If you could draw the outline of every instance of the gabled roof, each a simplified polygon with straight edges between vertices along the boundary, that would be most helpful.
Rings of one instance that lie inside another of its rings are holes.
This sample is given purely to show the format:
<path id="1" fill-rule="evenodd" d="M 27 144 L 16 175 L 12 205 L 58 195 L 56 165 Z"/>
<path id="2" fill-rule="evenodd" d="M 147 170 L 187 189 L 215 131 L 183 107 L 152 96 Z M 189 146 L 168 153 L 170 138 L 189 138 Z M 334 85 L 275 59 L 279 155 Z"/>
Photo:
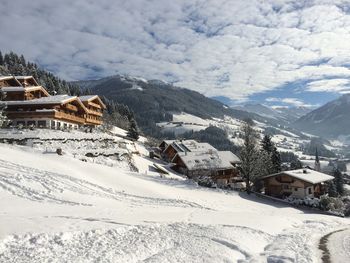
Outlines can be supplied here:
<path id="1" fill-rule="evenodd" d="M 285 174 L 290 176 L 312 184 L 315 184 L 327 181 L 333 180 L 334 178 L 335 177 L 313 170 L 303 168 L 305 169 L 300 169 L 288 171 L 284 171 L 279 173 L 274 174 L 263 177 L 261 178 L 263 179 L 276 176 Z"/>
<path id="2" fill-rule="evenodd" d="M 207 143 L 200 143 L 194 140 L 184 140 L 182 141 L 176 140 L 169 144 L 168 147 L 164 150 L 166 151 L 169 147 L 173 147 L 178 153 L 183 152 L 199 152 L 216 151 L 216 149 L 214 147 Z"/>
<path id="3" fill-rule="evenodd" d="M 32 79 L 36 85 L 34 86 L 39 86 L 38 82 L 36 80 L 33 76 L 16 76 L 14 77 L 18 80 L 23 80 Z"/>
<path id="4" fill-rule="evenodd" d="M 180 158 L 186 167 L 189 171 L 198 170 L 212 170 L 210 169 L 217 170 L 232 169 L 234 168 L 230 161 L 226 158 L 221 159 L 220 156 L 219 151 L 215 151 L 213 152 L 189 152 L 185 153 L 177 154 L 175 158 Z"/>
<path id="5" fill-rule="evenodd" d="M 50 94 L 41 86 L 28 86 L 30 87 L 17 86 L 11 87 L 13 86 L 9 87 L 4 87 L 0 88 L 2 91 L 7 92 L 22 92 L 20 91 L 26 92 L 24 91 L 28 92 L 37 90 L 41 90 L 46 96 L 50 96 Z"/>
<path id="6" fill-rule="evenodd" d="M 15 80 L 19 86 L 23 86 L 22 85 L 14 76 L 0 76 L 0 80 Z"/>
<path id="7" fill-rule="evenodd" d="M 87 109 L 77 96 L 61 95 L 56 95 L 54 96 L 42 97 L 42 98 L 30 100 L 20 101 L 9 101 L 3 102 L 7 105 L 56 105 L 63 105 L 72 101 L 77 101 L 84 110 L 87 113 Z"/>
<path id="8" fill-rule="evenodd" d="M 89 102 L 94 100 L 98 100 L 98 101 L 103 108 L 106 108 L 105 104 L 102 101 L 98 95 L 83 95 L 85 96 L 81 96 L 79 97 L 82 102 Z"/>

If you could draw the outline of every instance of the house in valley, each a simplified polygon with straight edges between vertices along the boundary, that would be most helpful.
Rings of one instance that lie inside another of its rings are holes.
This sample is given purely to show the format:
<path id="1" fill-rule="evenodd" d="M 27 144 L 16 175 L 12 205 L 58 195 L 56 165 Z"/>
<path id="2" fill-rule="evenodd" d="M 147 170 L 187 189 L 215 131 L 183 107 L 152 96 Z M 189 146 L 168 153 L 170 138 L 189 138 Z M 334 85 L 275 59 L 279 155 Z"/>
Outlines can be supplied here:
<path id="1" fill-rule="evenodd" d="M 331 176 L 314 170 L 303 168 L 305 169 L 300 169 L 282 172 L 266 176 L 262 178 L 266 195 L 281 198 L 290 196 L 298 198 L 313 197 L 318 197 L 326 193 L 327 189 L 325 182 L 335 179 Z"/>
<path id="2" fill-rule="evenodd" d="M 195 179 L 199 177 L 206 176 L 211 177 L 218 186 L 227 186 L 232 184 L 240 180 L 239 173 L 237 166 L 240 162 L 239 158 L 230 151 L 211 151 L 204 152 L 200 151 L 179 153 L 175 156 L 171 162 L 173 163 L 173 169 L 181 173 L 186 175 L 187 177 Z"/>
<path id="3" fill-rule="evenodd" d="M 239 158 L 230 151 L 219 151 L 209 144 L 207 143 L 200 143 L 194 140 L 168 140 L 162 142 L 159 147 L 162 152 L 161 154 L 163 159 L 171 163 L 174 170 L 185 175 L 190 178 L 196 179 L 204 177 L 210 177 L 219 187 L 231 185 L 242 180 L 239 175 L 238 166 L 241 162 Z"/>
<path id="4" fill-rule="evenodd" d="M 167 146 L 162 153 L 163 158 L 169 162 L 174 158 L 176 154 L 180 153 L 193 152 L 198 152 L 217 151 L 214 147 L 207 143 L 200 143 L 194 140 L 175 140 L 170 143 Z M 165 142 L 164 140 L 162 143 Z"/>
<path id="5" fill-rule="evenodd" d="M 77 97 L 79 96 L 59 95 L 51 96 L 44 87 L 40 86 L 32 76 L 6 76 L 0 78 L 0 91 L 6 94 L 2 102 L 6 107 L 6 114 L 12 125 L 17 126 L 33 126 L 42 128 L 61 129 L 68 129 L 77 128 L 80 126 L 96 126 L 102 124 L 102 112 L 106 107 L 97 95 Z"/>

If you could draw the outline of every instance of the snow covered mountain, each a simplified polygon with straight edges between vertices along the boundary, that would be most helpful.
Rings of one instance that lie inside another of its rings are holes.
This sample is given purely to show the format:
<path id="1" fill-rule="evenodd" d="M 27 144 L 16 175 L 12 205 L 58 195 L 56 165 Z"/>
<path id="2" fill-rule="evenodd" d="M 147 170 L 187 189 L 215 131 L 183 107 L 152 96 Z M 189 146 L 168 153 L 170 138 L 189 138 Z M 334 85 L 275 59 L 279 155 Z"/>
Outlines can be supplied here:
<path id="1" fill-rule="evenodd" d="M 223 118 L 227 115 L 241 120 L 247 118 L 251 118 L 263 122 L 275 121 L 250 112 L 230 108 L 218 101 L 207 97 L 195 91 L 177 87 L 163 81 L 155 80 L 146 80 L 142 78 L 118 75 L 96 80 L 73 82 L 84 88 L 89 88 L 96 94 L 126 105 L 135 113 L 137 121 L 143 131 L 151 135 L 155 136 L 155 131 L 156 123 L 168 121 L 172 121 L 172 116 L 174 112 L 178 113 L 185 112 L 192 115 L 207 119 L 214 118 Z"/>
<path id="2" fill-rule="evenodd" d="M 184 262 L 318 262 L 321 256 L 318 248 L 321 237 L 333 231 L 348 227 L 350 219 L 312 213 L 243 193 L 203 188 L 177 174 L 161 176 L 152 169 L 154 160 L 148 159 L 148 153 L 143 143 L 128 142 L 118 136 L 106 135 L 100 140 L 101 134 L 69 133 L 48 130 L 43 132 L 37 131 L 22 132 L 18 134 L 8 133 L 1 135 L 20 139 L 40 137 L 42 145 L 32 138 L 30 146 L 23 146 L 0 144 L 0 262 Z M 117 165 L 117 161 L 109 162 L 110 157 L 101 157 L 102 162 L 82 161 L 81 155 L 96 148 L 103 150 L 100 144 L 111 144 L 109 148 L 121 152 L 127 150 L 139 172 L 132 172 L 127 166 Z M 63 156 L 59 156 L 51 151 L 59 138 L 65 139 Z M 334 240 L 334 245 L 345 240 L 345 236 Z M 333 262 L 339 262 L 347 257 L 339 257 Z M 158 160 L 159 165 L 165 165 Z"/>
<path id="3" fill-rule="evenodd" d="M 283 124 L 288 124 L 295 121 L 299 118 L 310 112 L 312 109 L 305 107 L 284 107 L 272 108 L 268 106 L 260 104 L 247 104 L 245 105 L 232 107 L 239 110 L 240 110 L 254 113 L 264 117 L 269 118 L 275 119 L 279 121 Z"/>
<path id="4" fill-rule="evenodd" d="M 321 136 L 328 138 L 346 137 L 350 135 L 350 119 L 349 115 L 350 111 L 350 94 L 345 94 L 339 98 L 330 102 L 319 108 L 307 114 L 296 121 L 293 126 L 301 130 L 315 134 Z"/>

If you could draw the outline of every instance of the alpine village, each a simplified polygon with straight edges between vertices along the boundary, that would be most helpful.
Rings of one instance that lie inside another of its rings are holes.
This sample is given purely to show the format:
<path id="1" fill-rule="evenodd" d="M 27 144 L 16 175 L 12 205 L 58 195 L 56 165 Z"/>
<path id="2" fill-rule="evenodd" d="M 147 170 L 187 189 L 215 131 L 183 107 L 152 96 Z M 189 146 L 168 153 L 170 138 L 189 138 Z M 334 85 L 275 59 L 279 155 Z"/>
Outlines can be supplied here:
<path id="1" fill-rule="evenodd" d="M 0 52 L 0 61 L 4 74 L 0 78 L 1 104 L 1 125 L 4 136 L 0 140 L 4 143 L 13 143 L 28 144 L 30 136 L 17 139 L 8 135 L 38 130 L 55 130 L 68 135 L 74 131 L 82 133 L 104 133 L 111 134 L 114 127 L 124 128 L 127 132 L 121 137 L 136 143 L 142 135 L 148 137 L 142 141 L 147 149 L 146 157 L 153 161 L 152 168 L 163 178 L 173 172 L 204 187 L 225 189 L 227 191 L 245 191 L 249 194 L 254 194 L 263 200 L 267 199 L 303 208 L 307 208 L 342 216 L 350 214 L 350 202 L 344 197 L 348 192 L 344 187 L 344 183 L 350 183 L 350 177 L 339 169 L 346 159 L 319 157 L 318 148 L 314 147 L 314 163 L 304 163 L 291 152 L 280 154 L 271 134 L 265 131 L 265 135 L 256 124 L 251 118 L 241 118 L 240 127 L 234 131 L 242 141 L 240 147 L 230 147 L 233 143 L 226 139 L 229 145 L 223 145 L 209 137 L 201 139 L 184 134 L 164 133 L 160 136 L 152 137 L 149 131 L 142 132 L 138 127 L 133 112 L 126 106 L 118 104 L 118 97 L 111 100 L 104 96 L 92 94 L 91 90 L 82 88 L 76 84 L 63 81 L 30 63 L 26 63 L 24 58 L 12 53 L 3 56 Z M 328 161 L 333 165 L 321 168 L 321 158 Z M 60 146 L 54 151 L 60 155 L 64 154 Z M 17 73 L 35 73 L 18 77 Z M 45 87 L 45 83 L 50 84 L 50 91 Z M 184 125 L 184 121 L 173 124 Z M 61 87 L 69 93 L 65 95 Z M 208 129 L 216 129 L 211 124 Z M 119 147 L 118 143 L 112 147 Z"/>

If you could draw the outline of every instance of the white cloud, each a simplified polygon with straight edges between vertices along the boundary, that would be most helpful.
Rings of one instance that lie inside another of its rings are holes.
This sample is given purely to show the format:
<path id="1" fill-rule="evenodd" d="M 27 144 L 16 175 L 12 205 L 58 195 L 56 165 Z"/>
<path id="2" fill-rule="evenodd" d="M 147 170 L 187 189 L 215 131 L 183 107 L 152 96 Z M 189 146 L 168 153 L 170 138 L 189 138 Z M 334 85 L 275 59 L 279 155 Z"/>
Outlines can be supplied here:
<path id="1" fill-rule="evenodd" d="M 265 99 L 266 102 L 278 102 L 289 105 L 289 106 L 298 107 L 314 107 L 319 105 L 314 105 L 306 103 L 302 100 L 295 98 L 282 98 L 270 97 Z M 284 107 L 288 107 L 284 105 L 275 105 L 271 107 L 277 108 Z"/>
<path id="2" fill-rule="evenodd" d="M 313 81 L 307 84 L 306 90 L 312 92 L 330 92 L 345 93 L 349 93 L 350 91 L 350 79 L 327 79 L 325 80 Z"/>
<path id="3" fill-rule="evenodd" d="M 162 79 L 203 93 L 209 96 L 225 96 L 233 99 L 246 100 L 249 95 L 274 89 L 291 82 L 303 80 L 312 80 L 317 81 L 327 78 L 350 79 L 349 61 L 350 55 L 350 23 L 349 4 L 347 0 L 314 0 L 310 1 L 288 0 L 249 1 L 201 0 L 188 1 L 184 0 L 165 1 L 159 0 L 103 0 L 99 1 L 83 0 L 68 1 L 26 0 L 2 1 L 0 12 L 0 46 L 3 51 L 14 51 L 20 53 L 53 71 L 62 77 L 70 80 L 94 78 L 118 73 L 142 76 L 149 79 Z M 316 86 L 307 86 L 311 89 Z"/>

